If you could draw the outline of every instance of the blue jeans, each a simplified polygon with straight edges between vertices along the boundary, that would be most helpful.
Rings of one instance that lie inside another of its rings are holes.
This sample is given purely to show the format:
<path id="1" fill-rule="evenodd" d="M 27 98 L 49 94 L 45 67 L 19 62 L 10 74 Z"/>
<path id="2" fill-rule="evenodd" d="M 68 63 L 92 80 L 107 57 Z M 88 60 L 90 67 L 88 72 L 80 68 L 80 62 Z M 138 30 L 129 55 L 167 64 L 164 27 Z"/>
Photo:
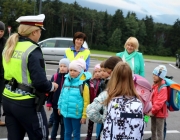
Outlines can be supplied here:
<path id="1" fill-rule="evenodd" d="M 53 124 L 54 120 L 54 116 L 53 112 L 52 112 L 49 119 L 49 123 Z"/>
<path id="2" fill-rule="evenodd" d="M 73 136 L 74 140 L 80 140 L 80 131 L 81 125 L 80 120 L 82 119 L 67 118 L 64 117 L 63 120 L 64 118 L 65 133 L 64 140 L 71 140 L 72 138 L 71 137 L 73 132 Z"/>
<path id="3" fill-rule="evenodd" d="M 61 117 L 58 113 L 58 109 L 53 109 L 53 113 L 54 119 L 52 120 L 54 120 L 51 133 L 51 138 L 52 140 L 56 140 L 57 133 L 59 126 L 60 125 L 61 125 L 60 134 L 61 137 L 60 140 L 64 140 L 64 127 L 63 118 L 62 114 Z"/>
<path id="4" fill-rule="evenodd" d="M 97 123 L 96 128 L 96 137 L 98 140 L 99 135 L 100 136 L 102 124 L 101 123 Z"/>

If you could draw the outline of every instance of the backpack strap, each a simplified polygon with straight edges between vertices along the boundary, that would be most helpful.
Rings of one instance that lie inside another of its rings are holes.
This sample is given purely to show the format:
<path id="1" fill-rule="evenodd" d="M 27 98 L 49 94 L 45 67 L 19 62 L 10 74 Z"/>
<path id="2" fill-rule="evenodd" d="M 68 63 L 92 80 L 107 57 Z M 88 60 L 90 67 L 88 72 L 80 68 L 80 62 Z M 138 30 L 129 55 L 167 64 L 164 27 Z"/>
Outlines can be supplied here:
<path id="1" fill-rule="evenodd" d="M 162 84 L 158 89 L 158 94 L 163 87 L 167 87 L 167 85 L 166 84 Z"/>
<path id="2" fill-rule="evenodd" d="M 158 94 L 160 91 L 163 87 L 168 87 L 166 86 L 168 85 L 165 84 L 161 85 L 158 89 Z M 170 102 L 166 101 L 166 104 L 169 108 L 169 103 Z"/>
<path id="3" fill-rule="evenodd" d="M 57 82 L 58 73 L 55 73 L 53 77 L 54 77 L 54 82 Z"/>
<path id="4" fill-rule="evenodd" d="M 132 113 L 122 113 L 121 112 L 120 117 L 127 118 L 143 118 L 143 115 L 139 113 L 138 114 Z"/>
<path id="5" fill-rule="evenodd" d="M 79 86 L 80 91 L 82 98 L 83 96 L 84 87 L 87 82 L 85 81 L 83 81 L 83 84 L 79 85 Z"/>

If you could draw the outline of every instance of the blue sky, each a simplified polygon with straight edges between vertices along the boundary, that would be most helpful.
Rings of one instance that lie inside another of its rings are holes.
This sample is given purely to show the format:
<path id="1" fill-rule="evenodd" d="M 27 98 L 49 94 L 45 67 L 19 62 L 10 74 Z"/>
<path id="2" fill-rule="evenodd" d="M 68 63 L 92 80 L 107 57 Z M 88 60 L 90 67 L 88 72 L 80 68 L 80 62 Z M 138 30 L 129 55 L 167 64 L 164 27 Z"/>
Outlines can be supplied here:
<path id="1" fill-rule="evenodd" d="M 123 10 L 124 14 L 125 15 L 126 15 L 128 11 L 132 11 L 136 13 L 138 18 L 141 19 L 147 15 L 149 16 L 150 15 L 153 17 L 154 21 L 154 22 L 158 22 L 162 23 L 171 24 L 171 25 L 179 18 L 180 20 L 180 0 L 76 0 L 78 3 L 80 5 L 83 7 L 88 7 L 92 9 L 96 9 L 99 11 L 103 11 L 108 10 L 106 11 L 110 14 L 114 14 L 117 9 L 119 9 Z M 63 2 L 71 3 L 75 1 L 75 0 L 60 0 Z"/>

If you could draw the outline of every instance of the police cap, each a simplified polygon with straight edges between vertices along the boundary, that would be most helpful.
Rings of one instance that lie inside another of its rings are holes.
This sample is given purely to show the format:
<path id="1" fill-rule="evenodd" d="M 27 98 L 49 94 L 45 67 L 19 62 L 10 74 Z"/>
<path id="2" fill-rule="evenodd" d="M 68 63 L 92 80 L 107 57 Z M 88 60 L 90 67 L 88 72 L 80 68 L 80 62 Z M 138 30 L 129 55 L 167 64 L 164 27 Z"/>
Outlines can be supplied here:
<path id="1" fill-rule="evenodd" d="M 45 18 L 45 15 L 43 14 L 39 14 L 41 15 L 31 16 L 23 16 L 19 17 L 16 21 L 20 23 L 21 24 L 35 26 L 37 26 L 44 30 L 45 30 L 43 26 L 43 22 Z"/>

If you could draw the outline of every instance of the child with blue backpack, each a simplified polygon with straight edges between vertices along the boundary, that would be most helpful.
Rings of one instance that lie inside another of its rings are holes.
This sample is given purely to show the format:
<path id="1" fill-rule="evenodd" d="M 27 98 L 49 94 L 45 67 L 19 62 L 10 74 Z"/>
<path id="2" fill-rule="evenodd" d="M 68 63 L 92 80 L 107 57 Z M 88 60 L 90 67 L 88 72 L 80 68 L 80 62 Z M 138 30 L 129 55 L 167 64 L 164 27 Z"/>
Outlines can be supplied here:
<path id="1" fill-rule="evenodd" d="M 64 140 L 64 131 L 63 116 L 58 114 L 58 107 L 57 105 L 60 94 L 64 83 L 64 78 L 65 80 L 64 76 L 68 73 L 69 65 L 70 61 L 66 58 L 64 58 L 59 61 L 59 65 L 58 72 L 53 75 L 51 79 L 52 82 L 56 82 L 59 86 L 57 90 L 53 93 L 51 93 L 47 101 L 47 104 L 46 105 L 48 110 L 51 110 L 49 109 L 53 108 L 53 118 L 54 116 L 53 120 L 54 120 L 51 133 L 51 140 L 56 140 L 57 133 L 59 126 L 60 123 L 61 127 L 60 133 L 61 137 L 60 140 Z"/>
<path id="2" fill-rule="evenodd" d="M 164 133 L 163 135 L 164 127 L 164 122 L 165 120 L 168 116 L 168 111 L 167 107 L 166 102 L 168 98 L 168 91 L 166 86 L 160 88 L 165 82 L 164 80 L 167 73 L 167 70 L 165 66 L 164 65 L 160 65 L 154 69 L 153 72 L 153 80 L 154 82 L 153 87 L 152 104 L 152 108 L 150 112 L 147 115 L 151 116 L 151 129 L 152 135 L 151 139 L 154 140 L 163 140 L 164 138 Z"/>
<path id="3" fill-rule="evenodd" d="M 60 97 L 58 101 L 58 108 L 59 114 L 63 115 L 65 130 L 64 140 L 71 140 L 72 132 L 74 140 L 80 140 L 80 132 L 81 124 L 85 124 L 86 122 L 86 110 L 87 106 L 90 102 L 89 88 L 87 83 L 86 85 L 86 83 L 91 77 L 91 73 L 89 72 L 83 72 L 86 68 L 86 64 L 84 60 L 82 59 L 76 59 L 78 60 L 73 60 L 69 65 L 69 72 L 66 76 L 65 74 L 65 79 L 63 87 L 61 91 Z M 82 90 L 82 86 L 85 81 L 83 88 Z"/>

